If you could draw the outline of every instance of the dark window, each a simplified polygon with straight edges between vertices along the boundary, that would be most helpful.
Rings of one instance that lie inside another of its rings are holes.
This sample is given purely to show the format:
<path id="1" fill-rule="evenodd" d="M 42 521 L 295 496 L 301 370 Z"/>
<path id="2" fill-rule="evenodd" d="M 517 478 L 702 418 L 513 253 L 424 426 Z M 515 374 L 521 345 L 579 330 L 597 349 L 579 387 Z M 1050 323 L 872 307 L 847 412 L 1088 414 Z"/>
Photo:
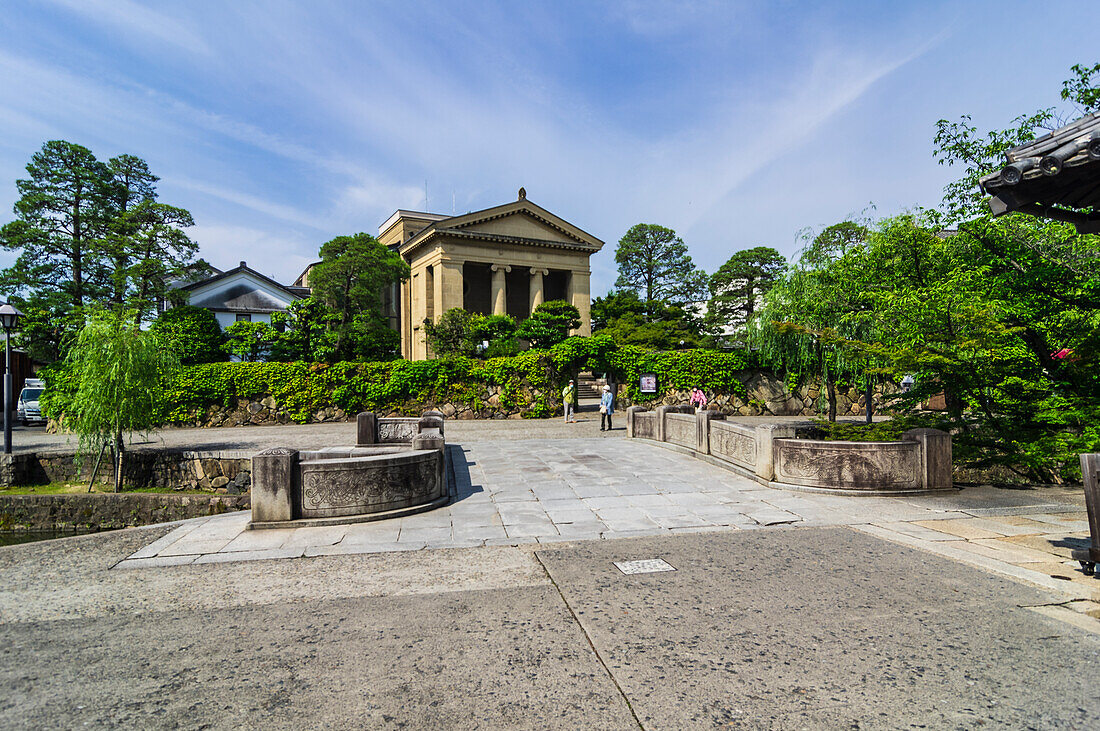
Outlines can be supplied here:
<path id="1" fill-rule="evenodd" d="M 251 313 L 246 313 L 240 314 L 236 314 L 235 322 L 251 322 L 252 318 Z"/>

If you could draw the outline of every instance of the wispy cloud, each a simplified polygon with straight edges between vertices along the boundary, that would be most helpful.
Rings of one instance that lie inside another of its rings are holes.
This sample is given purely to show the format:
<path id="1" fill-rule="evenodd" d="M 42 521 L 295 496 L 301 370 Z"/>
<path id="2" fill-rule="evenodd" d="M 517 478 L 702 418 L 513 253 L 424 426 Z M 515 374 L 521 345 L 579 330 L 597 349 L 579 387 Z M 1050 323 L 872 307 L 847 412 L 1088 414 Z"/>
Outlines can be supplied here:
<path id="1" fill-rule="evenodd" d="M 197 192 L 262 214 L 276 219 L 320 231 L 324 230 L 317 217 L 292 206 L 275 203 L 260 197 L 205 182 L 176 176 L 171 183 L 178 187 Z"/>
<path id="2" fill-rule="evenodd" d="M 775 244 L 810 223 L 789 212 L 826 217 L 857 209 L 875 196 L 876 171 L 897 164 L 902 143 L 868 152 L 871 140 L 847 138 L 846 189 L 762 188 L 761 178 L 794 179 L 806 169 L 828 171 L 830 148 L 815 141 L 852 123 L 873 125 L 902 109 L 904 118 L 939 118 L 943 95 L 962 96 L 984 83 L 975 75 L 952 75 L 940 59 L 968 54 L 973 66 L 989 49 L 978 46 L 979 30 L 993 40 L 1010 22 L 946 0 L 909 5 L 869 4 L 856 8 L 841 0 L 801 4 L 704 1 L 519 4 L 493 0 L 457 8 L 445 3 L 321 1 L 305 4 L 288 0 L 140 4 L 132 0 L 51 0 L 6 11 L 0 29 L 0 123 L 7 133 L 0 145 L 0 203 L 10 200 L 29 152 L 46 139 L 63 138 L 86 144 L 102 156 L 131 152 L 150 160 L 172 202 L 192 209 L 205 256 L 234 261 L 265 249 L 275 271 L 286 277 L 332 235 L 373 228 L 395 208 L 422 206 L 426 180 L 433 209 L 462 212 L 509 200 L 521 184 L 534 199 L 611 244 L 593 263 L 595 293 L 613 280 L 612 244 L 633 223 L 650 220 L 686 232 L 697 259 L 718 258 L 741 237 Z M 942 188 L 944 171 L 931 164 L 906 176 L 907 190 Z M 1065 44 L 1034 38 L 1038 65 Z M 926 78 L 923 95 L 898 88 L 919 68 Z M 935 31 L 955 20 L 966 30 L 948 45 Z M 53 34 L 33 33 L 48 24 Z"/>
<path id="3" fill-rule="evenodd" d="M 163 44 L 180 48 L 193 53 L 210 54 L 211 50 L 199 35 L 186 24 L 164 13 L 158 12 L 131 0 L 49 0 L 54 4 L 81 16 L 87 21 L 97 25 L 115 28 L 121 32 L 121 39 L 140 45 Z"/>
<path id="4" fill-rule="evenodd" d="M 683 221 L 689 227 L 694 225 L 737 188 L 779 157 L 790 154 L 812 138 L 822 126 L 859 100 L 877 83 L 928 51 L 943 39 L 942 33 L 899 56 L 884 60 L 857 59 L 836 50 L 827 51 L 817 58 L 800 83 L 792 87 L 789 97 L 774 101 L 767 115 L 769 122 L 752 135 L 728 141 L 725 153 L 718 156 L 705 185 L 695 188 L 698 194 L 691 209 L 693 213 Z"/>

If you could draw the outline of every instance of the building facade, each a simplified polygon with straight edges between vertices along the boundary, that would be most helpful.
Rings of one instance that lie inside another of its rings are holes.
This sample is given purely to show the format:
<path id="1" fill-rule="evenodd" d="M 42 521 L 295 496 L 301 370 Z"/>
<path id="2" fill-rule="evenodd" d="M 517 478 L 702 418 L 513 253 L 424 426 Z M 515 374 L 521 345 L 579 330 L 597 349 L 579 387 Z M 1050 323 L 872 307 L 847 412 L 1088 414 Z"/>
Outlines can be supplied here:
<path id="1" fill-rule="evenodd" d="M 411 278 L 383 293 L 382 306 L 390 324 L 401 335 L 401 354 L 405 359 L 418 360 L 432 357 L 425 340 L 423 323 L 427 319 L 437 320 L 447 309 L 458 308 L 481 314 L 507 314 L 522 322 L 542 301 L 567 300 L 579 310 L 581 325 L 573 334 L 590 335 L 590 257 L 604 247 L 602 241 L 526 199 L 525 191 L 521 188 L 516 202 L 458 216 L 398 210 L 379 227 L 378 241 L 397 253 L 410 265 Z M 310 295 L 309 277 L 316 263 L 309 265 L 291 286 L 283 285 L 241 264 L 238 268 L 179 286 L 191 304 L 212 310 L 223 329 L 240 320 L 270 322 L 270 313 L 286 309 L 293 301 Z"/>
<path id="2" fill-rule="evenodd" d="M 403 358 L 415 360 L 431 357 L 424 335 L 423 323 L 427 319 L 437 320 L 447 309 L 458 308 L 482 314 L 506 314 L 523 321 L 543 301 L 564 300 L 574 305 L 580 313 L 581 325 L 574 334 L 590 335 L 590 257 L 604 246 L 602 241 L 526 199 L 525 191 L 521 188 L 516 202 L 457 216 L 398 210 L 380 226 L 378 240 L 400 254 L 411 267 L 411 276 L 391 298 L 401 337 Z"/>
<path id="3" fill-rule="evenodd" d="M 271 313 L 284 310 L 296 300 L 309 296 L 309 288 L 293 286 L 288 287 L 250 268 L 242 261 L 238 267 L 194 282 L 181 284 L 178 289 L 187 295 L 188 304 L 211 310 L 223 329 L 239 321 L 271 322 Z"/>

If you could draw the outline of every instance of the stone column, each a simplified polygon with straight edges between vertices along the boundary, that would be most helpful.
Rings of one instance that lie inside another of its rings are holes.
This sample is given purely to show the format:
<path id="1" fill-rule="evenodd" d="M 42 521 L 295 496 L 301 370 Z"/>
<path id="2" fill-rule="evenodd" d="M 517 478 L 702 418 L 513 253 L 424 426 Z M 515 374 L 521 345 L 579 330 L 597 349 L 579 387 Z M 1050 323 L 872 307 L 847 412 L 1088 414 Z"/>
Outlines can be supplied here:
<path id="1" fill-rule="evenodd" d="M 532 268 L 530 271 L 531 278 L 530 285 L 530 303 L 529 312 L 534 314 L 535 308 L 544 302 L 544 282 L 543 277 L 549 274 L 548 270 L 544 268 Z"/>
<path id="2" fill-rule="evenodd" d="M 492 275 L 492 293 L 493 315 L 502 315 L 507 314 L 506 274 L 512 269 L 509 265 L 491 265 Z"/>
<path id="3" fill-rule="evenodd" d="M 436 320 L 446 311 L 455 308 L 463 308 L 464 304 L 463 289 L 463 261 L 450 258 L 442 258 L 436 268 Z"/>
<path id="4" fill-rule="evenodd" d="M 573 270 L 570 274 L 567 294 L 568 300 L 580 313 L 581 326 L 570 334 L 585 336 L 591 336 L 591 320 L 590 309 L 591 305 L 590 288 L 590 271 Z"/>
<path id="5" fill-rule="evenodd" d="M 413 300 L 412 315 L 413 341 L 411 351 L 413 360 L 422 360 L 427 358 L 427 350 L 423 322 L 427 316 L 427 305 L 429 297 L 434 297 L 434 291 L 429 291 L 427 280 L 427 267 L 421 267 L 413 273 Z"/>
<path id="6" fill-rule="evenodd" d="M 263 451 L 252 458 L 251 512 L 253 524 L 281 521 L 289 521 L 293 519 L 294 487 L 297 476 L 299 454 L 297 450 L 285 448 L 274 448 Z"/>

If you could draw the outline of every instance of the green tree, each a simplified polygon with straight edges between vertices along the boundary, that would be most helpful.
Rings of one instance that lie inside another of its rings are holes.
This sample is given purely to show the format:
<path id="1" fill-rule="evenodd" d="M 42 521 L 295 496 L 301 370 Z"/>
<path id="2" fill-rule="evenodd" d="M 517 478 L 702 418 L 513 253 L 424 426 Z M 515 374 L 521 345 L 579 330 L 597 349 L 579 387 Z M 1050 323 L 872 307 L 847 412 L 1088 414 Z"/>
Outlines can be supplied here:
<path id="1" fill-rule="evenodd" d="M 228 355 L 233 356 L 242 361 L 259 361 L 268 360 L 281 337 L 278 331 L 269 324 L 261 321 L 243 321 L 234 323 L 225 329 L 224 334 L 225 339 L 223 348 Z"/>
<path id="2" fill-rule="evenodd" d="M 337 315 L 336 329 L 335 358 L 342 360 L 352 359 L 374 348 L 369 341 L 376 338 L 383 340 L 386 348 L 392 351 L 395 339 L 385 333 L 389 331 L 382 316 L 383 289 L 409 278 L 410 269 L 399 255 L 382 245 L 373 237 L 363 232 L 353 235 L 336 237 L 322 246 L 320 251 L 321 261 L 312 270 L 310 276 L 313 297 L 322 302 Z"/>
<path id="3" fill-rule="evenodd" d="M 282 361 L 334 362 L 336 335 L 339 316 L 313 296 L 292 302 L 286 311 L 271 313 L 272 326 L 281 333 L 272 350 L 271 359 Z"/>
<path id="4" fill-rule="evenodd" d="M 707 307 L 707 322 L 711 329 L 720 333 L 730 329 L 742 332 L 752 318 L 763 297 L 781 276 L 786 266 L 786 259 L 773 248 L 761 246 L 737 252 L 712 275 L 709 281 L 710 298 Z"/>
<path id="5" fill-rule="evenodd" d="M 477 315 L 468 322 L 468 338 L 475 346 L 476 352 L 485 358 L 514 356 L 520 351 L 516 339 L 518 327 L 515 319 L 507 315 Z"/>
<path id="6" fill-rule="evenodd" d="M 14 264 L 0 274 L 0 287 L 8 296 L 23 294 L 18 299 L 20 306 L 41 313 L 41 319 L 52 321 L 52 327 L 42 327 L 32 320 L 26 335 L 50 338 L 31 345 L 32 351 L 44 356 L 58 357 L 61 339 L 82 326 L 84 305 L 100 298 L 104 290 L 105 271 L 98 248 L 106 228 L 108 191 L 111 179 L 110 171 L 86 147 L 63 141 L 49 141 L 35 154 L 27 166 L 28 178 L 15 182 L 20 196 L 13 208 L 17 219 L 0 228 L 0 247 L 20 253 Z"/>
<path id="7" fill-rule="evenodd" d="M 162 344 L 177 357 L 182 365 L 189 365 L 227 360 L 223 346 L 225 341 L 222 330 L 213 312 L 205 308 L 185 305 L 171 308 L 161 313 L 151 326 L 151 331 L 159 337 Z"/>
<path id="8" fill-rule="evenodd" d="M 801 260 L 807 265 L 817 267 L 827 266 L 831 262 L 840 258 L 863 245 L 868 237 L 869 229 L 862 223 L 851 220 L 846 220 L 841 222 L 828 226 L 816 235 L 801 254 Z"/>
<path id="9" fill-rule="evenodd" d="M 594 299 L 592 305 L 593 332 L 611 337 L 618 345 L 634 345 L 651 350 L 673 350 L 702 347 L 705 343 L 698 321 L 682 308 L 655 301 L 642 303 L 633 291 L 628 290 L 621 292 L 610 292 L 606 297 Z"/>
<path id="10" fill-rule="evenodd" d="M 468 356 L 472 355 L 474 346 L 469 337 L 470 323 L 476 315 L 461 308 L 453 308 L 445 311 L 435 323 L 429 318 L 424 321 L 424 330 L 427 346 L 435 356 L 442 357 L 464 355 Z"/>
<path id="11" fill-rule="evenodd" d="M 860 317 L 874 318 L 873 336 L 835 337 L 837 344 L 877 361 L 889 375 L 918 374 L 918 386 L 904 401 L 912 402 L 942 390 L 948 403 L 948 428 L 955 432 L 956 458 L 960 463 L 979 468 L 997 466 L 1030 481 L 1048 482 L 1073 476 L 1075 451 L 1100 448 L 1100 377 L 1094 367 L 1100 330 L 1100 270 L 1083 276 L 1048 265 L 1040 275 L 1038 260 L 1017 268 L 990 252 L 1010 249 L 1023 232 L 1007 229 L 1007 221 L 979 220 L 966 223 L 956 236 L 943 236 L 935 214 L 887 219 L 877 226 L 857 255 L 842 258 L 834 267 L 836 275 L 852 282 L 860 306 Z M 1080 237 L 1070 226 L 1017 218 L 1015 225 L 1028 225 L 1030 237 L 1062 239 L 1051 246 L 1100 248 L 1096 237 Z"/>
<path id="12" fill-rule="evenodd" d="M 550 300 L 537 306 L 532 314 L 521 323 L 516 333 L 517 337 L 528 340 L 534 348 L 545 349 L 563 341 L 569 337 L 570 331 L 579 328 L 581 324 L 579 312 L 576 307 L 563 300 Z"/>
<path id="13" fill-rule="evenodd" d="M 47 142 L 27 167 L 30 178 L 16 182 L 21 197 L 14 207 L 17 219 L 0 229 L 0 247 L 21 252 L 15 263 L 0 274 L 0 286 L 30 317 L 19 339 L 39 359 L 52 360 L 60 356 L 64 341 L 83 325 L 83 308 L 94 303 L 110 303 L 116 308 L 134 310 L 139 320 L 152 318 L 159 300 L 170 299 L 170 283 L 192 267 L 197 247 L 181 230 L 193 224 L 189 212 L 156 202 L 156 178 L 142 159 L 126 154 L 101 164 L 89 149 L 64 141 Z"/>
<path id="14" fill-rule="evenodd" d="M 66 359 L 66 366 L 78 386 L 65 414 L 66 422 L 79 437 L 80 453 L 85 456 L 111 448 L 114 454 L 116 492 L 121 489 L 125 465 L 125 435 L 152 430 L 161 422 L 156 399 L 178 363 L 170 351 L 155 333 L 143 331 L 135 325 L 133 312 L 104 310 L 93 312 L 79 333 Z"/>
<path id="15" fill-rule="evenodd" d="M 110 266 L 110 297 L 115 306 L 135 310 L 140 321 L 145 321 L 155 314 L 159 302 L 168 299 L 172 292 L 171 283 L 185 276 L 209 272 L 210 266 L 204 261 L 194 262 L 199 247 L 181 230 L 193 225 L 191 214 L 186 210 L 157 202 L 156 182 L 160 179 L 152 173 L 144 159 L 126 153 L 108 161 L 107 168 L 111 176 L 107 184 L 105 233 L 98 245 Z"/>
<path id="16" fill-rule="evenodd" d="M 764 307 L 756 319 L 748 324 L 749 343 L 761 350 L 763 357 L 793 373 L 819 376 L 824 387 L 828 421 L 835 421 L 837 416 L 837 384 L 843 381 L 854 381 L 868 378 L 868 359 L 843 345 L 847 338 L 866 337 L 874 321 L 866 315 L 865 305 L 859 299 L 859 288 L 852 279 L 844 274 L 840 263 L 858 256 L 864 245 L 860 238 L 851 236 L 852 228 L 841 224 L 825 228 L 806 244 L 798 261 L 767 293 Z"/>
<path id="17" fill-rule="evenodd" d="M 501 357 L 515 355 L 519 350 L 516 342 L 517 326 L 515 320 L 507 315 L 483 315 L 469 312 L 460 308 L 453 308 L 443 313 L 436 323 L 426 319 L 424 324 L 427 343 L 433 354 L 438 357 L 460 356 L 471 357 Z"/>
<path id="18" fill-rule="evenodd" d="M 644 301 L 657 301 L 682 306 L 705 299 L 707 281 L 706 274 L 695 266 L 683 241 L 674 230 L 653 224 L 636 224 L 620 239 L 614 256 L 620 272 L 614 287 L 620 290 L 632 290 Z"/>

